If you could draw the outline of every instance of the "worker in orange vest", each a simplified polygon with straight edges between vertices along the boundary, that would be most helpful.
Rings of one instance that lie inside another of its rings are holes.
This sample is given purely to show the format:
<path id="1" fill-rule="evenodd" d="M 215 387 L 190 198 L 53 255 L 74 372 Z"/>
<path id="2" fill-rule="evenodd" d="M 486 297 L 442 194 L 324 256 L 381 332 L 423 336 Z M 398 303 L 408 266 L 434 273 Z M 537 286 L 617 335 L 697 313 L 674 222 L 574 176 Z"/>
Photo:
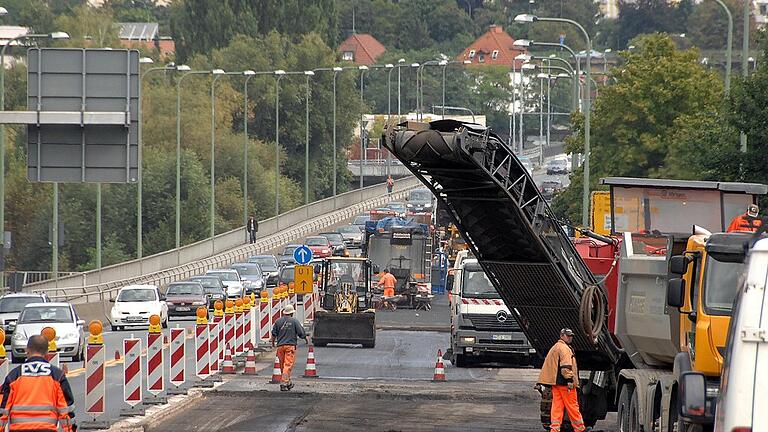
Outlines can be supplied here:
<path id="1" fill-rule="evenodd" d="M 377 285 L 380 287 L 383 286 L 383 295 L 382 299 L 383 305 L 386 308 L 394 310 L 396 308 L 392 302 L 395 297 L 396 278 L 390 273 L 388 269 L 384 269 L 384 270 Z"/>
<path id="2" fill-rule="evenodd" d="M 759 207 L 754 204 L 750 204 L 746 212 L 745 213 L 735 217 L 731 222 L 726 232 L 755 232 L 761 224 L 761 220 L 758 219 Z"/>
<path id="3" fill-rule="evenodd" d="M 74 421 L 74 397 L 66 377 L 62 370 L 50 364 L 44 357 L 48 350 L 48 339 L 42 335 L 34 335 L 29 338 L 27 345 L 27 359 L 24 363 L 9 373 L 2 386 L 2 401 L 1 405 L 0 430 L 17 431 L 56 431 L 73 432 L 77 430 Z"/>
<path id="4" fill-rule="evenodd" d="M 550 350 L 547 355 L 541 370 L 538 381 L 535 387 L 543 395 L 542 385 L 551 388 L 552 396 L 552 402 L 550 414 L 550 432 L 560 432 L 564 411 L 567 411 L 573 430 L 577 432 L 585 431 L 585 426 L 579 409 L 577 388 L 579 387 L 579 378 L 575 354 L 571 346 L 574 332 L 569 328 L 563 328 L 560 333 L 560 338 Z"/>

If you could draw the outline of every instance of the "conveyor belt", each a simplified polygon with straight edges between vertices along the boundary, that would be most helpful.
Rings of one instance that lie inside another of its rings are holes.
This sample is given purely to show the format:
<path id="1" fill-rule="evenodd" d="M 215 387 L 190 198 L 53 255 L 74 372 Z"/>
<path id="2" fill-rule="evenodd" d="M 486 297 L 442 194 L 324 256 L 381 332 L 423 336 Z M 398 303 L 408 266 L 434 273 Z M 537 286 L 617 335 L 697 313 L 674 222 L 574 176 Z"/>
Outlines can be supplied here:
<path id="1" fill-rule="evenodd" d="M 563 231 L 528 173 L 505 143 L 483 126 L 443 119 L 430 123 L 405 123 L 386 129 L 385 146 L 428 187 L 444 203 L 460 232 L 509 308 L 518 312 L 520 324 L 534 348 L 541 353 L 546 353 L 558 337 L 561 328 L 570 326 L 576 333 L 573 344 L 581 367 L 585 369 L 607 369 L 618 362 L 619 349 L 614 345 L 605 323 L 597 336 L 597 343 L 592 343 L 581 329 L 579 318 L 581 294 L 585 288 L 596 283 L 594 278 Z"/>

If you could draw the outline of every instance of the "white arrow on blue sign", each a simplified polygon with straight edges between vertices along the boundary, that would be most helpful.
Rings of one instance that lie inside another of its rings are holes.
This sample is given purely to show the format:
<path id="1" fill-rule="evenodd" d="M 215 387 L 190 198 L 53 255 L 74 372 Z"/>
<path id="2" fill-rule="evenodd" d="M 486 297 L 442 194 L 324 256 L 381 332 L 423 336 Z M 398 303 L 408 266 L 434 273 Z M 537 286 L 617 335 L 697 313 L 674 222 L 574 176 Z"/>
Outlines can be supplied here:
<path id="1" fill-rule="evenodd" d="M 306 246 L 303 245 L 295 249 L 293 256 L 296 263 L 300 265 L 304 265 L 309 263 L 313 259 L 313 254 L 311 250 Z"/>

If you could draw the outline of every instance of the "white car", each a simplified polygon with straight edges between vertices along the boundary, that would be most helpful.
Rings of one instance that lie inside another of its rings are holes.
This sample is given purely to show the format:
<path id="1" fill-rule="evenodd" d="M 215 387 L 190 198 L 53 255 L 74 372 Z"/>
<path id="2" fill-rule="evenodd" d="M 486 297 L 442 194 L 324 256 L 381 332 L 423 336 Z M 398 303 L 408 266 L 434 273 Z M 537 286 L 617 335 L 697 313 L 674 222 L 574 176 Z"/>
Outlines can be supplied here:
<path id="1" fill-rule="evenodd" d="M 121 289 L 115 299 L 109 300 L 115 303 L 110 313 L 109 317 L 112 331 L 122 330 L 125 326 L 148 326 L 150 315 L 159 315 L 161 319 L 162 327 L 167 329 L 168 325 L 168 308 L 164 298 L 156 285 L 130 285 Z"/>
<path id="2" fill-rule="evenodd" d="M 239 298 L 243 296 L 244 292 L 244 282 L 237 270 L 231 269 L 215 269 L 206 271 L 206 275 L 213 275 L 219 277 L 226 288 L 226 293 L 228 298 Z"/>
<path id="3" fill-rule="evenodd" d="M 24 307 L 18 320 L 14 334 L 11 341 L 11 356 L 14 363 L 19 362 L 26 358 L 26 346 L 29 338 L 34 335 L 39 335 L 44 327 L 52 327 L 56 333 L 55 341 L 60 357 L 68 357 L 77 362 L 84 360 L 85 340 L 83 327 L 86 321 L 79 319 L 72 305 L 65 303 L 30 303 Z"/>

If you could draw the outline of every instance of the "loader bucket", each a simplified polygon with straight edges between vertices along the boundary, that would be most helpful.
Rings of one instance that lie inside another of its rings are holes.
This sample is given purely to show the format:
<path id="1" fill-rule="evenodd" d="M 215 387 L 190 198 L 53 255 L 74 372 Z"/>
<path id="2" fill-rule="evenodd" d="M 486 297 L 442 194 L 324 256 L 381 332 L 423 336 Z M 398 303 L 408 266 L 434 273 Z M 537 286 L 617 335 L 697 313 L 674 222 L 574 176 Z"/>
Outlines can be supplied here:
<path id="1" fill-rule="evenodd" d="M 354 344 L 361 344 L 366 348 L 373 348 L 375 345 L 376 334 L 375 325 L 375 312 L 347 313 L 339 313 L 322 311 L 318 311 L 315 316 L 314 327 L 312 340 L 315 346 L 323 346 L 329 343 Z"/>

